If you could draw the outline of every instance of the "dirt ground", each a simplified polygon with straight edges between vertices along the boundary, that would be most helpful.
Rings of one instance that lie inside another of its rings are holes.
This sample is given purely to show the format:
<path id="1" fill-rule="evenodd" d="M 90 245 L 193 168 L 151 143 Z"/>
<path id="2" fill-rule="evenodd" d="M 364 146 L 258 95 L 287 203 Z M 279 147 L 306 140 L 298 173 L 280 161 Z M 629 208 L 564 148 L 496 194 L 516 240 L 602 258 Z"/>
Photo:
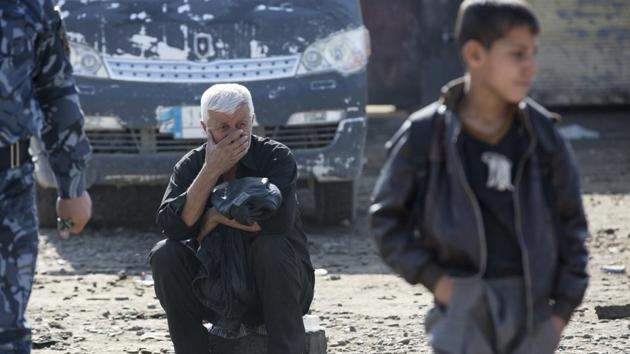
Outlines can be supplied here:
<path id="1" fill-rule="evenodd" d="M 81 235 L 63 243 L 52 229 L 41 229 L 39 260 L 34 288 L 28 312 L 34 331 L 34 353 L 172 353 L 172 348 L 167 331 L 165 315 L 154 295 L 153 288 L 141 283 L 141 273 L 150 271 L 145 257 L 151 246 L 162 237 L 152 226 L 141 228 L 107 228 L 89 229 Z M 383 265 L 367 235 L 365 214 L 370 194 L 384 156 L 383 143 L 402 122 L 400 115 L 370 118 L 366 168 L 359 187 L 360 203 L 359 217 L 353 224 L 342 226 L 307 225 L 313 262 L 316 268 L 326 269 L 329 275 L 317 276 L 316 294 L 311 313 L 319 318 L 326 331 L 329 353 L 429 353 L 422 327 L 424 313 L 431 307 L 432 297 L 421 286 L 410 286 Z M 630 305 L 630 279 L 628 273 L 612 274 L 602 272 L 600 268 L 605 265 L 630 265 L 630 110 L 605 111 L 591 110 L 566 112 L 564 124 L 578 124 L 601 133 L 599 139 L 573 141 L 583 175 L 584 200 L 590 223 L 591 237 L 589 241 L 591 282 L 585 301 L 564 333 L 558 353 L 630 353 L 630 306 L 611 310 L 623 319 L 598 319 L 595 308 L 599 306 Z"/>

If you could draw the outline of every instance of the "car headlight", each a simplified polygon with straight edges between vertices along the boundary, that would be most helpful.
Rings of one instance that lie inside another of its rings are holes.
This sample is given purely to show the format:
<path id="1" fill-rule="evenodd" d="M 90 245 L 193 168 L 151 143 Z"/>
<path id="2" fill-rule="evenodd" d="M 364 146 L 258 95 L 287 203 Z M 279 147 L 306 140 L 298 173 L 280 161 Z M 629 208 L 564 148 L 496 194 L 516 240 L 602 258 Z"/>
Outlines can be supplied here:
<path id="1" fill-rule="evenodd" d="M 362 26 L 353 30 L 338 32 L 325 39 L 316 42 L 309 46 L 303 54 L 298 70 L 298 75 L 310 74 L 331 71 L 337 71 L 345 75 L 349 75 L 363 69 L 367 64 L 370 51 L 369 31 Z"/>
<path id="2" fill-rule="evenodd" d="M 74 75 L 88 77 L 109 78 L 109 76 L 99 53 L 94 49 L 87 45 L 70 41 L 70 59 L 73 69 Z"/>
<path id="3" fill-rule="evenodd" d="M 328 110 L 326 111 L 317 111 L 297 112 L 292 114 L 287 122 L 287 125 L 300 125 L 323 124 L 332 123 L 337 122 L 345 118 L 345 110 Z"/>

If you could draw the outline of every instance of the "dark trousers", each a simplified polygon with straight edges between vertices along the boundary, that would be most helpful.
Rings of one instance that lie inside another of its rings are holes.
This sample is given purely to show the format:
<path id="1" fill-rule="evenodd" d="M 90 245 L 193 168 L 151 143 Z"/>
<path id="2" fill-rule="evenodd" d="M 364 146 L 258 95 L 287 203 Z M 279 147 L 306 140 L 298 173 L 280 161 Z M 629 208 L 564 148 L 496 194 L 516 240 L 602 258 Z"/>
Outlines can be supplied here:
<path id="1" fill-rule="evenodd" d="M 248 318 L 259 318 L 265 325 L 269 336 L 268 343 L 269 353 L 280 354 L 296 354 L 303 353 L 305 346 L 305 331 L 301 317 L 307 312 L 313 297 L 314 277 L 312 270 L 297 257 L 288 239 L 283 236 L 257 236 L 249 249 L 248 259 L 260 302 L 259 313 L 251 314 Z M 150 261 L 155 282 L 155 293 L 166 313 L 170 335 L 177 354 L 209 353 L 209 334 L 202 324 L 203 320 L 212 320 L 215 316 L 197 300 L 193 292 L 192 283 L 201 265 L 192 250 L 181 242 L 169 240 L 164 240 L 157 243 L 151 252 Z"/>

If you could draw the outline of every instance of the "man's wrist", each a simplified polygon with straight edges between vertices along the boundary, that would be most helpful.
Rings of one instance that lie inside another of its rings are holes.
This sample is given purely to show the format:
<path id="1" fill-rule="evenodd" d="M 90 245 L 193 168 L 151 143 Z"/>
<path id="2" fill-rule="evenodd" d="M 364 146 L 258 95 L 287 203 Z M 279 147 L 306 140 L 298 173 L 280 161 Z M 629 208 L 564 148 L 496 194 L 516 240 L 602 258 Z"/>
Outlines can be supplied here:
<path id="1" fill-rule="evenodd" d="M 209 177 L 209 181 L 216 182 L 220 176 L 220 175 L 216 170 L 209 167 L 207 163 L 204 163 L 200 172 L 203 176 L 205 176 Z"/>
<path id="2" fill-rule="evenodd" d="M 72 199 L 80 197 L 83 195 L 86 189 L 86 177 L 84 173 L 79 173 L 71 176 L 69 175 L 64 175 L 56 174 L 55 177 L 57 181 L 58 189 L 58 196 L 62 199 Z"/>

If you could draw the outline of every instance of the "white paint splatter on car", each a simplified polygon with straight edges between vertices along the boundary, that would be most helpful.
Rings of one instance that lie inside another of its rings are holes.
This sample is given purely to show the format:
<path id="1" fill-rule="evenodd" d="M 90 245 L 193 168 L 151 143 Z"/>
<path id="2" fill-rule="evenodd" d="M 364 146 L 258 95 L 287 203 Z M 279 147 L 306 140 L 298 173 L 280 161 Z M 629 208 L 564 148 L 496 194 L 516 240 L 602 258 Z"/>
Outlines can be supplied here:
<path id="1" fill-rule="evenodd" d="M 260 42 L 256 40 L 251 40 L 250 43 L 250 57 L 252 58 L 256 58 L 267 57 L 267 54 L 269 49 L 267 45 L 265 45 Z"/>

